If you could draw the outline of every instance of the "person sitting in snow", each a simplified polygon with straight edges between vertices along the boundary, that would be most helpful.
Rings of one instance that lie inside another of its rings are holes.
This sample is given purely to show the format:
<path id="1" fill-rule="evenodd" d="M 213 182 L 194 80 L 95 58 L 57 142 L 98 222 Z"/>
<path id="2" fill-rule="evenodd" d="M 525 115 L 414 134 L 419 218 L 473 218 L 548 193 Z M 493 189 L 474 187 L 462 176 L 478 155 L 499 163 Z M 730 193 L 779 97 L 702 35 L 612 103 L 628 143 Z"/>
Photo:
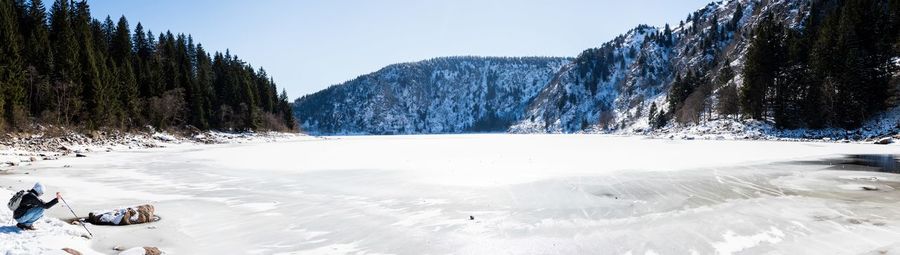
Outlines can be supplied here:
<path id="1" fill-rule="evenodd" d="M 46 203 L 39 197 L 44 194 L 45 187 L 40 183 L 36 183 L 32 189 L 27 191 L 22 197 L 18 208 L 14 212 L 14 218 L 17 222 L 17 227 L 24 230 L 34 230 L 33 223 L 40 219 L 43 215 L 44 210 L 52 207 L 57 204 L 61 196 L 59 192 L 56 193 L 56 198 Z"/>

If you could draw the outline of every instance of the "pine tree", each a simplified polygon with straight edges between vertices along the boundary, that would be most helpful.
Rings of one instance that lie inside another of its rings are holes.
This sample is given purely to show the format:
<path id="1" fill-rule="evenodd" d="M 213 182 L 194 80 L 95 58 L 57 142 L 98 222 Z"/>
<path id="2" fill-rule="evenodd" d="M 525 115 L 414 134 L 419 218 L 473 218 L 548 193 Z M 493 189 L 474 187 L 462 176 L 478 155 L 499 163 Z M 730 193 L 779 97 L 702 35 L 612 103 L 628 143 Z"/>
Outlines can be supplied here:
<path id="1" fill-rule="evenodd" d="M 246 114 L 243 125 L 242 125 L 241 129 L 250 130 L 254 130 L 258 128 L 258 121 L 257 117 L 259 114 L 256 106 L 257 102 L 256 94 L 253 92 L 255 87 L 252 81 L 252 77 L 254 72 L 252 66 L 242 67 L 242 65 L 238 65 L 240 68 L 245 70 L 242 75 L 240 75 L 239 89 L 237 92 L 240 96 L 242 100 L 239 109 Z M 235 59 L 236 62 L 240 60 Z"/>
<path id="2" fill-rule="evenodd" d="M 23 49 L 26 61 L 26 65 L 35 67 L 37 72 L 45 75 L 50 73 L 51 68 L 50 64 L 51 62 L 49 58 L 50 54 L 49 33 L 47 25 L 46 9 L 41 0 L 31 0 L 28 8 L 27 17 L 21 26 L 23 35 L 25 35 L 25 41 L 28 46 Z"/>
<path id="3" fill-rule="evenodd" d="M 34 116 L 41 114 L 46 108 L 48 103 L 47 98 L 49 94 L 49 79 L 52 69 L 52 57 L 49 36 L 49 31 L 47 27 L 47 18 L 46 9 L 41 0 L 32 0 L 28 6 L 27 16 L 20 25 L 26 47 L 23 48 L 24 66 L 26 69 L 27 98 L 29 113 Z"/>
<path id="4" fill-rule="evenodd" d="M 6 124 L 12 124 L 14 128 L 26 128 L 31 121 L 30 117 L 38 117 L 37 121 L 93 129 L 107 127 L 135 127 L 151 124 L 161 128 L 190 124 L 203 128 L 229 128 L 240 129 L 277 128 L 282 118 L 286 125 L 292 125 L 292 116 L 286 96 L 278 97 L 275 82 L 262 68 L 256 69 L 228 52 L 210 54 L 195 44 L 192 37 L 182 34 L 144 32 L 143 24 L 138 24 L 133 35 L 124 15 L 115 24 L 109 16 L 102 22 L 92 18 L 87 1 L 55 0 L 48 16 L 41 0 L 0 0 L 0 104 L 0 128 Z"/>
<path id="5" fill-rule="evenodd" d="M 82 104 L 80 99 L 81 87 L 77 85 L 80 78 L 78 43 L 75 37 L 72 14 L 74 13 L 68 0 L 56 0 L 51 8 L 50 37 L 54 68 L 53 74 L 51 108 L 53 110 L 52 117 L 56 123 L 70 125 L 76 116 L 81 110 Z"/>
<path id="6" fill-rule="evenodd" d="M 213 95 L 212 88 L 213 77 L 212 64 L 209 56 L 199 43 L 196 48 L 197 75 L 197 79 L 196 83 L 197 93 L 195 93 L 195 112 L 197 120 L 196 125 L 202 129 L 208 129 L 210 125 L 209 122 L 209 117 L 212 113 L 211 103 L 210 101 Z"/>
<path id="7" fill-rule="evenodd" d="M 657 106 L 655 102 L 652 102 L 648 113 L 648 121 L 650 129 L 656 128 L 655 127 L 654 123 L 656 122 L 657 114 L 657 110 L 658 112 Z"/>
<path id="8" fill-rule="evenodd" d="M 718 22 L 718 12 L 714 12 L 712 17 L 710 21 L 711 25 L 710 26 L 710 37 L 714 46 L 716 46 L 721 39 L 720 34 Z"/>
<path id="9" fill-rule="evenodd" d="M 18 15 L 13 1 L 7 0 L 0 0 L 0 57 L 0 89 L 2 89 L 0 97 L 0 112 L 9 120 L 16 121 L 11 117 L 19 110 L 24 110 L 25 90 L 23 84 L 23 75 L 24 69 L 22 66 L 20 37 L 17 31 L 18 27 Z M 14 127 L 21 125 L 21 123 L 11 123 Z"/>
<path id="10" fill-rule="evenodd" d="M 111 34 L 110 49 L 110 54 L 112 58 L 117 64 L 121 64 L 127 61 L 130 61 L 132 54 L 132 47 L 130 29 L 126 17 L 122 16 L 118 21 L 115 27 L 115 31 Z"/>
<path id="11" fill-rule="evenodd" d="M 753 40 L 746 56 L 746 60 L 743 73 L 744 77 L 744 83 L 741 89 L 741 94 L 742 108 L 749 117 L 756 119 L 763 119 L 768 116 L 768 111 L 770 90 L 774 88 L 774 84 L 778 76 L 782 66 L 784 57 L 782 53 L 784 40 L 781 25 L 775 21 L 771 14 L 768 14 L 758 26 L 755 32 L 756 36 Z"/>
<path id="12" fill-rule="evenodd" d="M 283 89 L 279 97 L 279 102 L 284 122 L 288 130 L 296 130 L 296 121 L 294 117 L 292 109 L 291 104 L 288 100 L 287 91 Z"/>
<path id="13" fill-rule="evenodd" d="M 735 10 L 735 12 L 732 17 L 727 26 L 728 30 L 733 32 L 737 30 L 740 21 L 743 17 L 744 12 L 744 8 L 741 3 L 737 3 Z"/>
<path id="14" fill-rule="evenodd" d="M 837 24 L 836 34 L 831 34 L 836 38 L 834 48 L 837 49 L 838 60 L 832 74 L 834 78 L 837 93 L 835 101 L 838 105 L 835 109 L 837 115 L 836 124 L 842 127 L 855 127 L 859 125 L 866 119 L 884 108 L 887 97 L 889 75 L 890 57 L 882 53 L 887 51 L 886 47 L 879 44 L 879 36 L 885 33 L 881 28 L 880 22 L 888 19 L 877 12 L 871 13 L 872 9 L 879 9 L 880 1 L 868 0 L 866 1 L 846 1 L 841 8 Z"/>
<path id="15" fill-rule="evenodd" d="M 673 43 L 672 31 L 668 23 L 665 26 L 663 34 L 664 41 L 664 45 L 667 47 L 671 47 Z"/>
<path id="16" fill-rule="evenodd" d="M 695 92 L 699 88 L 704 85 L 703 79 L 692 71 L 690 71 L 683 77 L 678 76 L 671 86 L 668 98 L 669 108 L 668 112 L 669 112 L 678 116 L 686 102 Z M 692 107 L 696 107 L 696 105 L 691 105 Z"/>
<path id="17" fill-rule="evenodd" d="M 127 61 L 118 66 L 118 75 L 117 79 L 118 83 L 117 93 L 111 93 L 117 98 L 117 104 L 122 108 L 119 113 L 123 122 L 122 124 L 128 127 L 135 127 L 139 126 L 137 122 L 140 114 L 140 107 L 139 94 L 135 72 L 131 62 Z"/>

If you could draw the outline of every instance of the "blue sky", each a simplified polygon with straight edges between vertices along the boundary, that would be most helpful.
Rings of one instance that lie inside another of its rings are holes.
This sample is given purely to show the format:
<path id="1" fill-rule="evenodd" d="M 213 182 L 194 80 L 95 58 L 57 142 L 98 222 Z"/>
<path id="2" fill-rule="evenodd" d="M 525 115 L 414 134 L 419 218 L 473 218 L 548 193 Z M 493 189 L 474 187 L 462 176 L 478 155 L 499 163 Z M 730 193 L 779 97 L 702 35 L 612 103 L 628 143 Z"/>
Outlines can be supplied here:
<path id="1" fill-rule="evenodd" d="M 703 6 L 711 0 L 523 0 L 297 0 L 88 0 L 96 18 L 127 16 L 132 28 L 139 22 L 156 33 L 170 29 L 173 33 L 189 33 L 209 51 L 227 49 L 256 67 L 263 66 L 280 87 L 286 88 L 292 99 L 374 71 L 393 63 L 414 61 L 443 56 L 469 55 L 488 56 L 575 56 L 585 49 L 597 46 L 639 24 L 662 26 L 666 23 L 676 24 L 690 13 Z"/>

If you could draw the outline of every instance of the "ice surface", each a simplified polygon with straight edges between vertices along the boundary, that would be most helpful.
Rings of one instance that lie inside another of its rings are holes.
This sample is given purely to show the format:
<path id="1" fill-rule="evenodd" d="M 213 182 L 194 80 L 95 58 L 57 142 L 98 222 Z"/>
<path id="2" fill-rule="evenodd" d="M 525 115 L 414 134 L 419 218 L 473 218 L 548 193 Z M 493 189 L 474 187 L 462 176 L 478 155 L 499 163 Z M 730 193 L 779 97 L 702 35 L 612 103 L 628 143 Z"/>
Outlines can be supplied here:
<path id="1" fill-rule="evenodd" d="M 596 135 L 499 135 L 472 135 L 333 137 L 261 144 L 198 145 L 97 154 L 85 159 L 70 158 L 45 162 L 0 177 L 1 185 L 19 187 L 40 179 L 51 192 L 62 191 L 76 210 L 86 211 L 142 203 L 154 204 L 163 221 L 150 224 L 118 227 L 94 226 L 93 249 L 107 252 L 113 247 L 155 246 L 172 254 L 231 253 L 272 254 L 448 254 L 707 254 L 760 253 L 847 254 L 895 252 L 900 243 L 900 179 L 896 174 L 839 170 L 823 165 L 801 163 L 852 154 L 900 154 L 899 145 L 840 144 L 762 141 L 684 141 Z M 49 216 L 65 218 L 69 211 L 57 208 L 49 211 Z M 865 185 L 878 186 L 878 190 L 853 189 Z"/>

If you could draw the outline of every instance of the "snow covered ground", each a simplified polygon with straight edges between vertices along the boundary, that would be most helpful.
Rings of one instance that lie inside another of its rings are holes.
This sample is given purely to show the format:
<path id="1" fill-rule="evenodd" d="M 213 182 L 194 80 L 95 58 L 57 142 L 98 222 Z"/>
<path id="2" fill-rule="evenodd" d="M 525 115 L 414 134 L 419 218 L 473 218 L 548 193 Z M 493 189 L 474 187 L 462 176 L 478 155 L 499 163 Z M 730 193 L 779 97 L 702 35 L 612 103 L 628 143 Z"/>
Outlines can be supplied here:
<path id="1" fill-rule="evenodd" d="M 269 142 L 296 138 L 301 135 L 292 133 L 264 132 L 257 133 L 253 132 L 231 133 L 212 131 L 207 131 L 195 134 L 189 137 L 171 134 L 167 132 L 159 132 L 150 128 L 150 132 L 137 132 L 131 133 L 119 132 L 109 133 L 95 132 L 91 134 L 84 134 L 68 130 L 56 131 L 65 134 L 48 135 L 44 133 L 30 134 L 20 134 L 8 133 L 6 139 L 0 139 L 0 171 L 13 166 L 46 160 L 54 160 L 64 157 L 75 157 L 86 152 L 131 150 L 135 149 L 165 147 L 170 145 L 190 143 L 213 144 L 242 143 Z"/>
<path id="2" fill-rule="evenodd" d="M 809 163 L 850 154 L 900 154 L 900 145 L 886 145 L 758 141 L 674 140 L 598 135 L 488 135 L 383 136 L 307 138 L 271 143 L 175 146 L 142 150 L 89 154 L 87 158 L 67 158 L 25 166 L 0 177 L 0 186 L 17 190 L 41 180 L 50 192 L 61 191 L 77 212 L 148 203 L 155 205 L 162 222 L 122 227 L 89 226 L 96 237 L 89 241 L 79 237 L 78 227 L 42 222 L 46 232 L 1 232 L 0 251 L 13 250 L 11 254 L 30 253 L 21 246 L 40 245 L 52 250 L 69 246 L 114 254 L 113 247 L 155 246 L 171 254 L 499 254 L 722 254 L 745 253 L 824 254 L 897 253 L 900 245 L 900 174 L 854 171 L 836 166 Z M 50 217 L 68 218 L 68 210 L 61 206 L 47 211 Z M 7 210 L 1 209 L 0 220 L 9 220 Z M 3 190 L 0 197 L 7 197 L 11 191 Z"/>
<path id="3" fill-rule="evenodd" d="M 706 121 L 696 124 L 682 126 L 671 124 L 664 128 L 649 132 L 651 136 L 664 138 L 685 139 L 730 140 L 738 139 L 761 140 L 806 141 L 847 142 L 853 141 L 870 143 L 883 138 L 893 136 L 900 140 L 900 107 L 895 107 L 874 117 L 856 129 L 849 130 L 837 128 L 809 129 L 778 129 L 772 123 L 752 120 L 719 119 Z M 647 123 L 641 123 L 628 129 L 617 131 L 622 134 L 647 134 Z"/>
<path id="4" fill-rule="evenodd" d="M 85 254 L 100 254 L 90 250 L 90 243 L 86 240 L 88 235 L 83 229 L 78 226 L 70 225 L 57 219 L 47 217 L 35 223 L 36 231 L 23 231 L 15 227 L 15 223 L 12 217 L 12 213 L 4 206 L 0 213 L 0 242 L 0 253 L 7 255 L 30 254 L 67 254 L 62 251 L 62 248 L 69 248 L 81 251 Z M 5 189 L 0 189 L 0 198 L 8 199 L 15 193 Z"/>

